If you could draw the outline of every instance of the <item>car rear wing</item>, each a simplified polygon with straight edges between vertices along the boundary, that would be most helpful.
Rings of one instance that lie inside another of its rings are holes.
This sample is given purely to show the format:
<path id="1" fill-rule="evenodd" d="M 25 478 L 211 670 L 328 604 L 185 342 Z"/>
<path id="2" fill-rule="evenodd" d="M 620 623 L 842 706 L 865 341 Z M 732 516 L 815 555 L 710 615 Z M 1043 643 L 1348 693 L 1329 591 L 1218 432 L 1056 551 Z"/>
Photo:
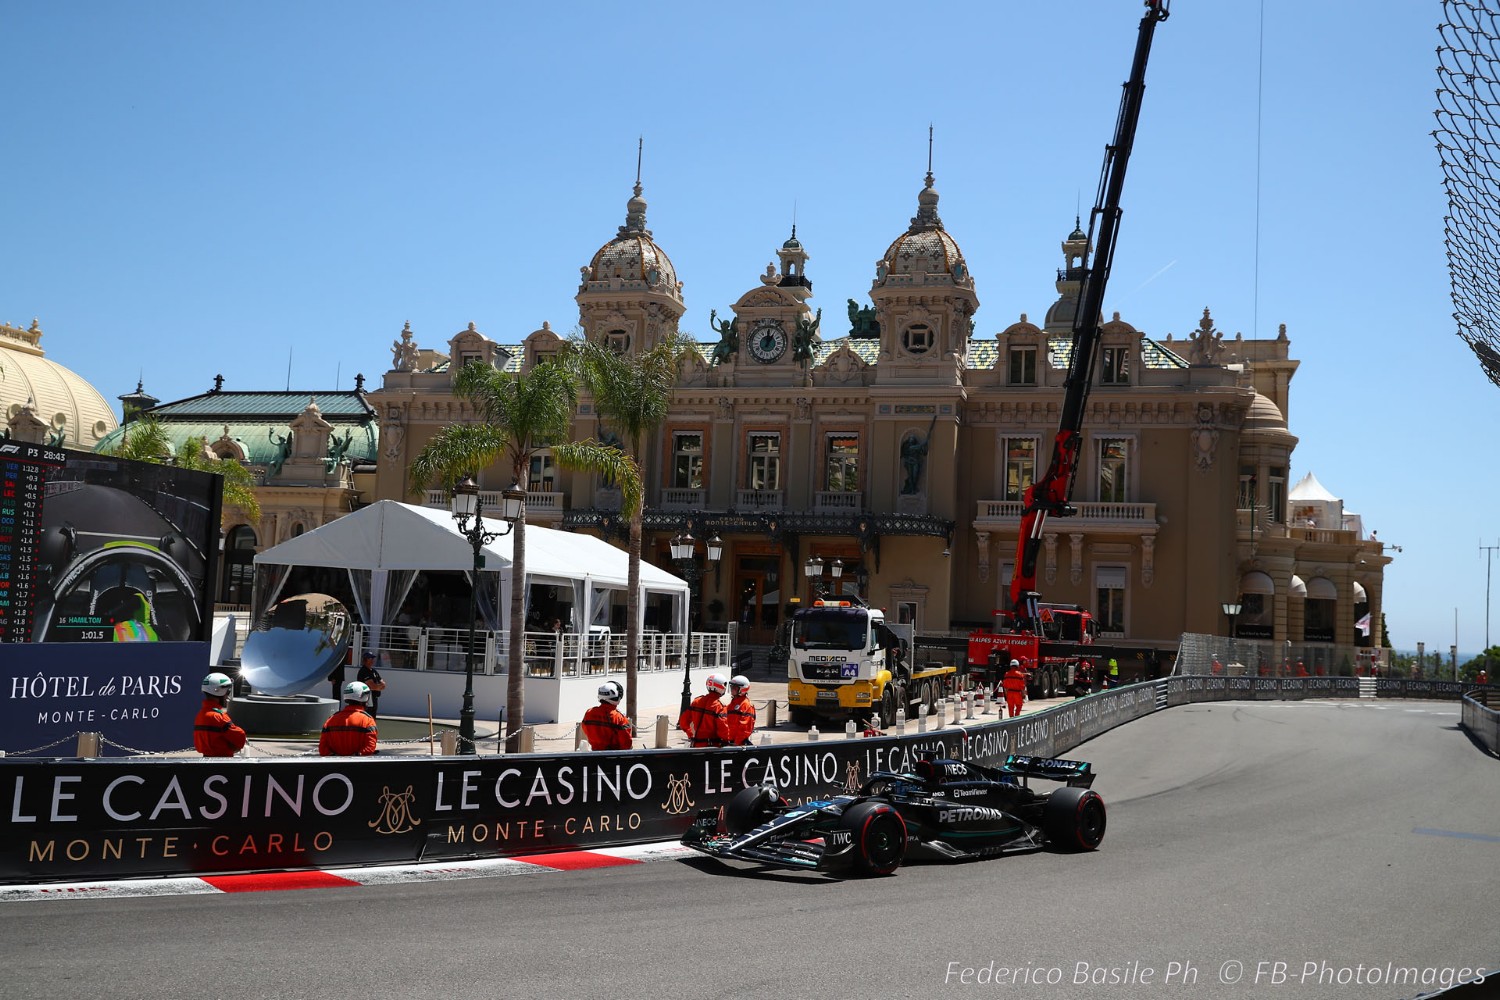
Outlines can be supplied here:
<path id="1" fill-rule="evenodd" d="M 999 768 L 1002 773 L 1062 782 L 1075 787 L 1090 787 L 1096 775 L 1089 762 L 1044 758 L 1022 755 L 1008 755 Z"/>

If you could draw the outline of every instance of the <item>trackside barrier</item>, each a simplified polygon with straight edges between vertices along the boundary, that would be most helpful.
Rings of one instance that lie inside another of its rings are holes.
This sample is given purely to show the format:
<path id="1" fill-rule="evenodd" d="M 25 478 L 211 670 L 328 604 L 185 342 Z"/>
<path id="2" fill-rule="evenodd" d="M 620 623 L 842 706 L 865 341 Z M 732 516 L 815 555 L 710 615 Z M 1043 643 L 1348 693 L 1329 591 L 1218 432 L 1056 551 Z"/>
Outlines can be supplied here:
<path id="1" fill-rule="evenodd" d="M 1500 706 L 1500 693 L 1482 689 L 1468 692 L 1461 700 L 1461 725 L 1494 754 L 1500 755 L 1500 712 L 1489 706 Z"/>
<path id="2" fill-rule="evenodd" d="M 723 806 L 737 789 L 771 780 L 790 801 L 801 802 L 856 788 L 875 770 L 914 770 L 921 751 L 993 765 L 1012 753 L 1057 758 L 1112 728 L 1157 712 L 1163 688 L 1169 706 L 1202 701 L 1312 697 L 1357 698 L 1356 678 L 1173 677 L 1097 693 L 1034 714 L 908 735 L 727 748 L 426 757 L 192 759 L 7 757 L 0 760 L 0 802 L 6 803 L 7 836 L 0 839 L 0 883 L 185 875 L 512 856 L 677 838 L 702 809 Z M 1482 692 L 1465 700 L 1465 725 L 1495 745 L 1494 712 L 1481 705 Z M 1395 696 L 1420 696 L 1409 689 L 1393 689 Z"/>

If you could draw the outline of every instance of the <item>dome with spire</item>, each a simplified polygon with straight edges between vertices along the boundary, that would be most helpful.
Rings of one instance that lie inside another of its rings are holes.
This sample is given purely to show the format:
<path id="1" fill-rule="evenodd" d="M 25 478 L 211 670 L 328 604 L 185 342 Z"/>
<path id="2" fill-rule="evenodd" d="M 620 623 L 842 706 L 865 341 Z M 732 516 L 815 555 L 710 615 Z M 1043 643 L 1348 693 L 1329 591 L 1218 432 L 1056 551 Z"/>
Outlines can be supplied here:
<path id="1" fill-rule="evenodd" d="M 647 202 L 642 196 L 642 185 L 637 181 L 627 205 L 626 223 L 619 228 L 616 237 L 603 245 L 594 255 L 589 265 L 583 269 L 584 288 L 595 282 L 612 284 L 617 280 L 625 287 L 636 287 L 663 294 L 680 301 L 681 297 L 675 268 L 667 255 L 654 241 L 646 223 Z"/>
<path id="2" fill-rule="evenodd" d="M 892 242 L 878 264 L 876 285 L 919 283 L 937 278 L 945 279 L 960 287 L 973 288 L 973 282 L 962 253 L 955 240 L 946 232 L 938 213 L 939 196 L 933 185 L 933 176 L 930 169 L 925 178 L 925 185 L 918 197 L 918 210 L 906 232 Z"/>
<path id="3" fill-rule="evenodd" d="M 0 430 L 4 430 L 8 422 L 28 406 L 47 427 L 44 443 L 90 451 L 108 434 L 118 426 L 118 421 L 110 404 L 92 385 L 71 370 L 45 357 L 39 342 L 43 331 L 34 319 L 29 329 L 0 323 Z"/>

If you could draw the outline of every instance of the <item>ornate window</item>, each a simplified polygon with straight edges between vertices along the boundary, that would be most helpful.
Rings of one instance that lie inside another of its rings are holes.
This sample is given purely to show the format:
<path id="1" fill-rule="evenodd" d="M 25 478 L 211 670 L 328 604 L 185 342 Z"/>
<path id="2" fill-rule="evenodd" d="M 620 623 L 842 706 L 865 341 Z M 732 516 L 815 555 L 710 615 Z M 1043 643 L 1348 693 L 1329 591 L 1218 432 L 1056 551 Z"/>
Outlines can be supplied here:
<path id="1" fill-rule="evenodd" d="M 914 355 L 922 355 L 930 351 L 934 343 L 934 338 L 932 328 L 925 324 L 913 324 L 903 331 L 901 340 L 903 349 L 907 352 Z"/>
<path id="2" fill-rule="evenodd" d="M 630 350 L 631 342 L 630 334 L 622 329 L 616 329 L 608 332 L 605 336 L 605 344 L 617 354 L 625 354 Z"/>
<path id="3" fill-rule="evenodd" d="M 702 431 L 674 432 L 672 439 L 673 456 L 672 460 L 671 487 L 678 489 L 703 489 L 703 462 L 704 452 Z"/>
<path id="4" fill-rule="evenodd" d="M 1003 500 L 1018 501 L 1022 499 L 1023 490 L 1035 480 L 1036 466 L 1037 439 L 1032 437 L 1010 437 L 1002 439 L 1002 451 L 1004 455 L 1004 467 Z"/>
<path id="5" fill-rule="evenodd" d="M 531 454 L 529 466 L 528 492 L 543 492 L 547 493 L 556 492 L 556 466 L 550 450 L 542 450 Z"/>
<path id="6" fill-rule="evenodd" d="M 859 463 L 860 443 L 858 435 L 850 433 L 832 433 L 827 436 L 826 467 L 824 489 L 831 492 L 854 492 L 860 489 Z"/>
<path id="7" fill-rule="evenodd" d="M 1126 438 L 1102 438 L 1097 441 L 1097 460 L 1098 478 L 1097 501 L 1102 502 L 1123 502 L 1129 499 L 1128 467 L 1130 441 Z"/>
<path id="8" fill-rule="evenodd" d="M 1036 346 L 1015 346 L 1008 349 L 1007 384 L 1015 386 L 1033 386 L 1037 384 L 1037 368 L 1038 350 Z"/>
<path id="9" fill-rule="evenodd" d="M 780 432 L 753 432 L 748 435 L 747 488 L 754 490 L 780 490 L 781 436 Z"/>
<path id="10" fill-rule="evenodd" d="M 1281 523 L 1285 522 L 1287 510 L 1286 471 L 1285 467 L 1270 467 L 1268 471 L 1268 495 L 1269 517 L 1273 523 Z"/>
<path id="11" fill-rule="evenodd" d="M 1129 374 L 1129 346 L 1103 346 L 1101 353 L 1101 364 L 1100 385 L 1128 385 L 1130 381 Z"/>
<path id="12" fill-rule="evenodd" d="M 1095 568 L 1095 615 L 1101 631 L 1124 634 L 1125 629 L 1125 605 L 1127 570 L 1124 566 L 1100 566 Z"/>
<path id="13" fill-rule="evenodd" d="M 1253 507 L 1256 501 L 1256 481 L 1255 470 L 1253 466 L 1241 466 L 1238 475 L 1238 485 L 1237 508 L 1247 510 Z"/>

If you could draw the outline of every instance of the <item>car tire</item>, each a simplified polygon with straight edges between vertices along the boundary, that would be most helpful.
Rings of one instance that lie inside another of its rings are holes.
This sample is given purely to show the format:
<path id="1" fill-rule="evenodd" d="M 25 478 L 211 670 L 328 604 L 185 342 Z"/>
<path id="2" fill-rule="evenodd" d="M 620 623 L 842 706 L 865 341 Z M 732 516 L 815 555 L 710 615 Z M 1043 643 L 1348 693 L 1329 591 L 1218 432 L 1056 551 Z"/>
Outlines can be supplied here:
<path id="1" fill-rule="evenodd" d="M 736 835 L 746 833 L 767 822 L 776 815 L 777 808 L 785 803 L 775 789 L 768 786 L 753 786 L 742 789 L 734 795 L 724 809 L 724 824 L 729 833 Z"/>
<path id="2" fill-rule="evenodd" d="M 882 697 L 879 710 L 879 721 L 883 729 L 890 728 L 895 725 L 896 717 L 897 702 L 894 683 L 886 685 Z"/>
<path id="3" fill-rule="evenodd" d="M 1090 789 L 1066 786 L 1051 793 L 1044 807 L 1042 826 L 1051 843 L 1060 849 L 1070 851 L 1091 851 L 1098 847 L 1104 836 L 1106 825 L 1106 810 L 1102 797 Z"/>
<path id="4" fill-rule="evenodd" d="M 803 728 L 810 726 L 814 720 L 814 712 L 810 709 L 794 706 L 789 709 L 791 723 L 796 726 Z"/>
<path id="5" fill-rule="evenodd" d="M 865 801 L 857 804 L 845 812 L 841 819 L 841 826 L 852 833 L 854 872 L 861 875 L 872 876 L 889 875 L 896 871 L 904 858 L 907 844 L 907 830 L 903 819 L 894 807 L 885 802 Z"/>

